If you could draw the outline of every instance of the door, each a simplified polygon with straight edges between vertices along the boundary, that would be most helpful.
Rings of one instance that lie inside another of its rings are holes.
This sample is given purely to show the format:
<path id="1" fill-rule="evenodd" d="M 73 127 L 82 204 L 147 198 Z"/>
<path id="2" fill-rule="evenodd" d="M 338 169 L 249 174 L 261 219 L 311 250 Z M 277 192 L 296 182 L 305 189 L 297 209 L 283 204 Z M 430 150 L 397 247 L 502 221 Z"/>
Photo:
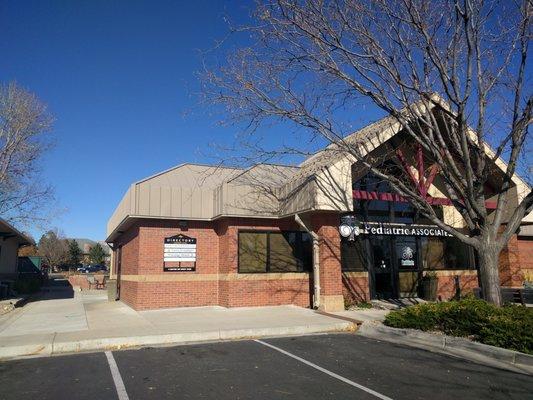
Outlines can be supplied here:
<path id="1" fill-rule="evenodd" d="M 417 297 L 418 275 L 418 258 L 416 237 L 408 236 L 403 237 L 395 237 L 395 255 L 398 279 L 397 284 L 399 297 Z"/>
<path id="2" fill-rule="evenodd" d="M 373 294 L 372 298 L 381 299 L 388 299 L 397 297 L 396 293 L 394 260 L 392 254 L 393 249 L 392 242 L 392 238 L 389 236 L 375 236 L 370 239 L 370 245 L 372 258 Z"/>

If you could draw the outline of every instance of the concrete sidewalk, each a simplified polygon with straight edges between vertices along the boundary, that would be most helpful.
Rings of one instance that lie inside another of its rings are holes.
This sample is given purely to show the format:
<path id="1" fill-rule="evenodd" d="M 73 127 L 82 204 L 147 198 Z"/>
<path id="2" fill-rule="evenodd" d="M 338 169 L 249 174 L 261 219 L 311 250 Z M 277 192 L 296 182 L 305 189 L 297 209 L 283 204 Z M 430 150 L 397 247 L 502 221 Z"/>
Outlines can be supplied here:
<path id="1" fill-rule="evenodd" d="M 137 312 L 121 302 L 108 302 L 106 292 L 99 291 L 69 292 L 65 289 L 55 288 L 39 299 L 14 312 L 7 318 L 0 319 L 0 359 L 28 356 L 45 355 L 152 345 L 160 345 L 207 341 L 277 336 L 298 335 L 327 332 L 356 330 L 355 324 L 315 313 L 311 310 L 293 306 L 238 308 L 209 307 L 168 309 Z"/>
<path id="2" fill-rule="evenodd" d="M 377 321 L 382 322 L 386 316 L 391 310 L 374 309 L 374 308 L 369 309 L 365 309 L 361 308 L 362 309 L 355 309 L 337 312 L 333 313 L 336 315 L 347 318 L 351 318 L 351 319 L 363 322 L 372 321 Z"/>

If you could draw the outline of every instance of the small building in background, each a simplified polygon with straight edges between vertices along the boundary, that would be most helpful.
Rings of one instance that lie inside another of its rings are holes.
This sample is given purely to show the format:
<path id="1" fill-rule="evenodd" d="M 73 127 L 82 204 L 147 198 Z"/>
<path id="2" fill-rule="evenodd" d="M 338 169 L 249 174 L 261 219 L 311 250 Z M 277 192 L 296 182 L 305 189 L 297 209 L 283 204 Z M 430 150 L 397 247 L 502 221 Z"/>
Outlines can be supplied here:
<path id="1" fill-rule="evenodd" d="M 18 252 L 20 247 L 34 244 L 34 241 L 27 235 L 19 231 L 9 223 L 1 218 L 0 221 L 0 298 L 4 297 L 12 287 L 18 275 Z"/>

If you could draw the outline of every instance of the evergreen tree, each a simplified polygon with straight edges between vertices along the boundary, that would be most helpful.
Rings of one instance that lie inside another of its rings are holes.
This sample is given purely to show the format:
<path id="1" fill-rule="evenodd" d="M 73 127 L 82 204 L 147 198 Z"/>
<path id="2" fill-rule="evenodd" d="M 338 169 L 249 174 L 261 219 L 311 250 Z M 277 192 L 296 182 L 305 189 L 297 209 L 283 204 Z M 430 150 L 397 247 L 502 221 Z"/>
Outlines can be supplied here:
<path id="1" fill-rule="evenodd" d="M 89 252 L 89 257 L 91 264 L 98 264 L 103 265 L 105 261 L 106 254 L 102 246 L 98 243 L 95 246 L 91 247 L 90 251 Z"/>
<path id="2" fill-rule="evenodd" d="M 69 265 L 75 267 L 79 264 L 81 263 L 82 257 L 82 252 L 76 240 L 72 240 L 68 242 L 68 254 L 69 258 L 68 261 Z"/>

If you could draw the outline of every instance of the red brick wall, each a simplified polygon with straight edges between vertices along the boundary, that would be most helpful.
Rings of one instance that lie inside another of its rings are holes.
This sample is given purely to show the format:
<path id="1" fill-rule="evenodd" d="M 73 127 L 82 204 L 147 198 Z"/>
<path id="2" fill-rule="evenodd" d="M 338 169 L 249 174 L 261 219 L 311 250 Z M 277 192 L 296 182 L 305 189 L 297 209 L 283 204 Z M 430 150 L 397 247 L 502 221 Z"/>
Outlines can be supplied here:
<path id="1" fill-rule="evenodd" d="M 522 286 L 523 283 L 522 262 L 527 256 L 527 246 L 523 245 L 522 241 L 518 239 L 515 234 L 510 240 L 506 247 L 502 251 L 500 254 L 499 260 L 500 282 L 502 286 L 513 287 Z"/>
<path id="2" fill-rule="evenodd" d="M 327 296 L 343 294 L 343 287 L 341 275 L 341 267 L 340 236 L 338 232 L 339 218 L 338 214 L 334 213 L 322 213 L 313 215 L 312 220 L 313 229 L 317 232 L 320 237 L 319 243 L 320 261 L 320 277 L 321 295 Z"/>
<path id="3" fill-rule="evenodd" d="M 176 282 L 139 282 L 138 285 L 135 310 L 143 310 L 160 308 L 177 307 L 210 306 L 218 305 L 217 296 L 217 292 L 218 286 L 216 281 L 180 281 Z"/>
<path id="4" fill-rule="evenodd" d="M 522 276 L 529 275 L 530 279 L 533 274 L 533 238 L 529 237 L 518 237 L 517 247 L 519 254 L 519 264 L 522 271 Z"/>
<path id="5" fill-rule="evenodd" d="M 282 305 L 287 304 L 292 304 L 304 307 L 309 307 L 311 303 L 310 298 L 309 281 L 308 274 L 301 274 L 303 278 L 299 279 L 263 280 L 242 280 L 223 282 L 227 288 L 226 299 L 227 302 L 220 301 L 220 305 L 228 307 Z"/>
<path id="6" fill-rule="evenodd" d="M 68 277 L 68 281 L 72 287 L 78 287 L 82 289 L 80 290 L 88 290 L 89 288 L 89 283 L 87 279 L 87 277 L 92 275 L 97 281 L 102 282 L 104 278 L 104 274 L 73 274 Z M 93 289 L 97 289 L 94 285 L 90 288 Z"/>
<path id="7" fill-rule="evenodd" d="M 121 281 L 121 299 L 136 309 L 212 305 L 218 304 L 224 306 L 249 306 L 295 304 L 308 307 L 311 303 L 312 289 L 309 274 L 292 275 L 289 279 L 268 279 L 268 275 L 254 274 L 238 274 L 238 233 L 240 229 L 261 230 L 299 230 L 300 228 L 291 217 L 280 220 L 258 219 L 226 218 L 213 222 L 189 221 L 188 230 L 180 230 L 178 221 L 145 219 L 133 226 L 121 236 L 122 254 L 122 275 L 164 277 L 156 282 Z M 340 238 L 337 230 L 338 213 L 317 213 L 311 216 L 311 226 L 320 235 L 321 293 L 325 296 L 345 295 L 359 301 L 369 300 L 368 277 L 354 276 L 341 273 L 340 256 Z M 521 286 L 523 279 L 523 269 L 533 270 L 533 241 L 514 236 L 500 257 L 500 268 L 502 284 L 506 286 Z M 163 244 L 164 238 L 181 233 L 198 239 L 198 256 L 195 272 L 163 272 Z M 453 275 L 439 276 L 438 296 L 445 300 L 453 297 L 455 293 Z M 463 295 L 478 285 L 476 275 L 461 275 L 460 284 Z M 194 276 L 189 280 L 179 280 L 188 276 Z M 166 278 L 176 276 L 176 280 Z M 200 277 L 205 274 L 205 280 Z"/>
<path id="8" fill-rule="evenodd" d="M 293 304 L 308 307 L 310 303 L 309 275 L 305 273 L 297 274 L 284 275 L 283 279 L 268 279 L 270 276 L 259 274 L 237 274 L 238 266 L 238 229 L 265 230 L 299 230 L 293 219 L 275 220 L 226 218 L 216 222 L 188 221 L 188 230 L 181 230 L 176 220 L 142 220 L 124 235 L 122 275 L 133 275 L 142 277 L 140 282 L 121 280 L 121 299 L 136 309 L 148 309 L 168 307 L 219 305 L 230 307 Z M 197 253 L 196 272 L 163 272 L 163 239 L 178 233 L 197 238 Z M 151 277 L 159 282 L 150 282 Z M 216 280 L 217 273 L 220 279 Z"/>
<path id="9" fill-rule="evenodd" d="M 135 274 L 138 272 L 139 250 L 139 227 L 134 225 L 127 230 L 121 237 L 119 242 L 117 244 L 118 246 L 122 246 L 121 253 L 121 274 Z"/>
<path id="10" fill-rule="evenodd" d="M 218 271 L 218 236 L 213 228 L 213 224 L 209 222 L 199 221 L 188 221 L 188 229 L 180 229 L 178 225 L 178 221 L 172 220 L 143 220 L 141 227 L 139 228 L 140 234 L 139 263 L 139 274 L 163 274 L 163 260 L 164 238 L 180 234 L 192 237 L 197 239 L 197 251 L 196 274 L 216 274 Z M 165 272 L 165 274 L 183 274 L 183 272 Z M 177 265 L 177 263 L 166 263 L 171 266 Z"/>
<path id="11" fill-rule="evenodd" d="M 437 298 L 440 300 L 448 300 L 452 299 L 455 295 L 456 291 L 456 287 L 454 275 L 458 275 L 459 275 L 459 285 L 461 296 L 467 295 L 472 293 L 474 288 L 479 287 L 477 274 L 469 275 L 462 275 L 460 270 L 455 274 L 451 271 L 453 275 L 448 275 L 444 276 L 440 275 L 438 277 L 438 281 Z"/>
<path id="12" fill-rule="evenodd" d="M 123 275 L 132 275 L 138 273 L 139 249 L 139 229 L 137 225 L 134 225 L 121 235 L 119 239 L 114 245 L 115 249 L 121 246 L 121 269 L 120 273 Z M 137 285 L 133 282 L 127 282 L 121 280 L 119 289 L 120 293 L 120 299 L 134 308 L 137 306 Z M 117 250 L 114 250 L 114 257 L 113 257 L 115 264 L 114 270 L 116 274 L 116 264 L 118 260 L 117 255 Z"/>
<path id="13" fill-rule="evenodd" d="M 343 294 L 344 298 L 350 302 L 358 303 L 368 301 L 370 300 L 369 285 L 368 272 L 363 273 L 367 276 L 350 276 L 350 273 L 343 272 L 342 274 Z"/>
<path id="14" fill-rule="evenodd" d="M 125 281 L 121 281 L 120 286 L 120 300 L 129 305 L 135 309 L 140 309 L 140 305 L 137 300 L 138 298 L 138 286 L 137 282 Z"/>
<path id="15" fill-rule="evenodd" d="M 217 221 L 216 230 L 219 236 L 219 265 L 221 274 L 237 275 L 241 279 L 219 280 L 219 304 L 227 307 L 273 305 L 294 304 L 306 307 L 310 306 L 309 274 L 298 274 L 301 278 L 292 279 L 268 280 L 266 275 L 258 274 L 238 274 L 238 232 L 243 229 L 250 230 L 300 230 L 299 226 L 290 218 L 278 220 L 231 218 L 226 218 Z M 265 279 L 261 279 L 264 275 Z M 247 277 L 251 279 L 243 279 Z"/>

